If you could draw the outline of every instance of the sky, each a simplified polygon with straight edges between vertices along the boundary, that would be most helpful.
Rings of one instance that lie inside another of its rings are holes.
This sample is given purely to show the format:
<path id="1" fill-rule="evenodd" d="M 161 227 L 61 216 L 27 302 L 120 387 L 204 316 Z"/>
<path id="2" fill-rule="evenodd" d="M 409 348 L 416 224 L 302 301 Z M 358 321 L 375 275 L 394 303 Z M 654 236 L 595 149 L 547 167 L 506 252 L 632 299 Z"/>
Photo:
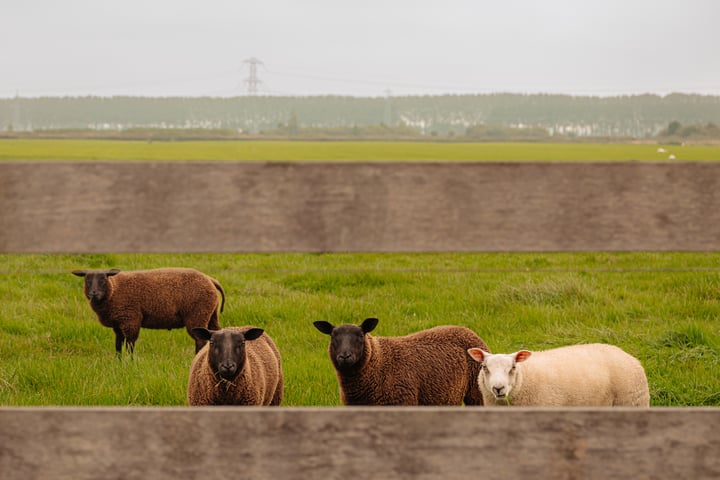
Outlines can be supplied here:
<path id="1" fill-rule="evenodd" d="M 77 96 L 197 96 L 230 97 L 250 94 L 251 59 L 257 59 L 257 95 L 322 95 L 383 96 L 499 93 L 503 92 L 611 96 L 649 93 L 663 95 L 675 92 L 720 95 L 720 0 L 421 0 L 202 0 L 0 0 L 0 97 Z"/>

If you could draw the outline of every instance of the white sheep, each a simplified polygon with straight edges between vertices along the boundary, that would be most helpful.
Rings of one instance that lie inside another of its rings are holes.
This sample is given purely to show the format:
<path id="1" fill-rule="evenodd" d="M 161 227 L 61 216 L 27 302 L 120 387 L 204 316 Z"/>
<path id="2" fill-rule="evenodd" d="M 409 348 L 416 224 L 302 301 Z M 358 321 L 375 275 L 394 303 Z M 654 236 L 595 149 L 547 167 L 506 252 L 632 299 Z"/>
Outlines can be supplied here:
<path id="1" fill-rule="evenodd" d="M 468 348 L 468 354 L 482 365 L 478 381 L 484 405 L 551 406 L 626 406 L 649 407 L 649 390 L 645 371 L 637 359 L 615 346 L 604 344 L 582 344 L 535 352 L 523 350 L 510 354 L 492 354 L 477 348 Z"/>

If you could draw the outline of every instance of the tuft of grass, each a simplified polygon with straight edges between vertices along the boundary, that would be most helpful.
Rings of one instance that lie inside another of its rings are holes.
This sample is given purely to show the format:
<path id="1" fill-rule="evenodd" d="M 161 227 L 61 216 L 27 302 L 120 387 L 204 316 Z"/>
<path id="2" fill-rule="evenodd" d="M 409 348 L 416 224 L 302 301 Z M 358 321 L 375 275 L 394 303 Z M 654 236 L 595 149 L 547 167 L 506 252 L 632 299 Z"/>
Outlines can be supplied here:
<path id="1" fill-rule="evenodd" d="M 567 275 L 556 278 L 543 278 L 540 282 L 532 279 L 522 284 L 508 284 L 494 293 L 500 303 L 507 304 L 541 305 L 559 307 L 576 303 L 581 303 L 587 300 L 589 294 L 585 284 L 576 277 Z"/>
<path id="2" fill-rule="evenodd" d="M 662 335 L 658 343 L 662 346 L 681 350 L 692 349 L 698 347 L 704 347 L 708 346 L 708 339 L 706 333 L 706 329 L 702 326 L 694 322 L 690 322 L 683 325 L 673 327 Z"/>

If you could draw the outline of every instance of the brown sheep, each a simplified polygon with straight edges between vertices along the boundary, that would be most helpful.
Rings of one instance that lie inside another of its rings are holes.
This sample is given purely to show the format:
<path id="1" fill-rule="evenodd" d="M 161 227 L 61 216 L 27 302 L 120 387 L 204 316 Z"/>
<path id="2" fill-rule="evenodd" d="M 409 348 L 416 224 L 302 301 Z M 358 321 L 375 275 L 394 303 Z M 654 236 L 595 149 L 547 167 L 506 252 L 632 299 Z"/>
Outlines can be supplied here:
<path id="1" fill-rule="evenodd" d="M 247 327 L 230 327 L 217 331 L 211 331 L 204 328 L 193 328 L 193 334 L 210 342 L 196 354 L 190 368 L 187 396 L 189 405 L 194 406 L 223 405 L 280 405 L 283 394 L 283 377 L 280 353 L 272 340 L 261 328 Z"/>
<path id="2" fill-rule="evenodd" d="M 487 348 L 485 342 L 468 328 L 457 326 L 440 326 L 401 337 L 373 337 L 370 333 L 377 325 L 378 319 L 368 318 L 359 326 L 350 324 L 335 326 L 325 321 L 314 322 L 315 327 L 321 332 L 331 336 L 329 355 L 336 372 L 343 403 L 347 405 L 462 405 L 482 405 L 482 397 L 477 384 L 479 365 L 468 357 L 466 352 L 471 346 Z"/>
<path id="3" fill-rule="evenodd" d="M 194 269 L 186 268 L 162 268 L 160 269 L 131 271 L 109 270 L 74 270 L 73 274 L 84 278 L 84 293 L 101 324 L 114 330 L 116 353 L 121 356 L 123 342 L 128 352 L 132 353 L 141 328 L 158 329 L 172 329 L 185 327 L 196 343 L 196 353 L 205 344 L 204 340 L 193 335 L 191 331 L 193 327 L 206 327 L 219 330 L 219 313 L 224 309 L 225 293 L 218 281 Z"/>

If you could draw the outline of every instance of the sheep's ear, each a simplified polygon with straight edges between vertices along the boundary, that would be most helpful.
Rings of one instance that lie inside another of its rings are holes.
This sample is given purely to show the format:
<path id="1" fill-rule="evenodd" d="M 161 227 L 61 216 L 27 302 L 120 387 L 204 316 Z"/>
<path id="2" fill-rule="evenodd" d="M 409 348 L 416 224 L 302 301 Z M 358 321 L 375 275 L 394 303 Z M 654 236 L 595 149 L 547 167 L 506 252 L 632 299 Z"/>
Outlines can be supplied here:
<path id="1" fill-rule="evenodd" d="M 121 272 L 120 271 L 119 269 L 111 269 L 105 272 L 108 277 L 113 276 Z"/>
<path id="2" fill-rule="evenodd" d="M 331 335 L 334 328 L 334 326 L 330 323 L 326 321 L 315 321 L 313 324 L 319 331 L 325 334 L 330 335 Z"/>
<path id="3" fill-rule="evenodd" d="M 202 327 L 195 327 L 191 329 L 191 331 L 196 337 L 202 340 L 209 340 L 212 336 L 212 331 Z"/>
<path id="4" fill-rule="evenodd" d="M 254 340 L 260 337 L 264 332 L 264 330 L 260 328 L 251 328 L 243 333 L 243 335 L 246 341 L 253 340 Z"/>
<path id="5" fill-rule="evenodd" d="M 516 362 L 522 362 L 528 359 L 532 354 L 530 351 L 526 350 L 522 350 L 515 353 L 514 357 Z"/>
<path id="6" fill-rule="evenodd" d="M 73 270 L 71 273 L 77 276 L 81 277 L 85 277 L 88 272 L 86 271 L 88 270 Z"/>
<path id="7" fill-rule="evenodd" d="M 483 362 L 487 353 L 482 350 L 482 349 L 474 347 L 475 348 L 470 348 L 466 351 L 472 359 L 478 362 Z"/>
<path id="8" fill-rule="evenodd" d="M 368 333 L 374 330 L 376 327 L 379 321 L 377 318 L 367 318 L 362 322 L 361 327 L 363 333 Z"/>

